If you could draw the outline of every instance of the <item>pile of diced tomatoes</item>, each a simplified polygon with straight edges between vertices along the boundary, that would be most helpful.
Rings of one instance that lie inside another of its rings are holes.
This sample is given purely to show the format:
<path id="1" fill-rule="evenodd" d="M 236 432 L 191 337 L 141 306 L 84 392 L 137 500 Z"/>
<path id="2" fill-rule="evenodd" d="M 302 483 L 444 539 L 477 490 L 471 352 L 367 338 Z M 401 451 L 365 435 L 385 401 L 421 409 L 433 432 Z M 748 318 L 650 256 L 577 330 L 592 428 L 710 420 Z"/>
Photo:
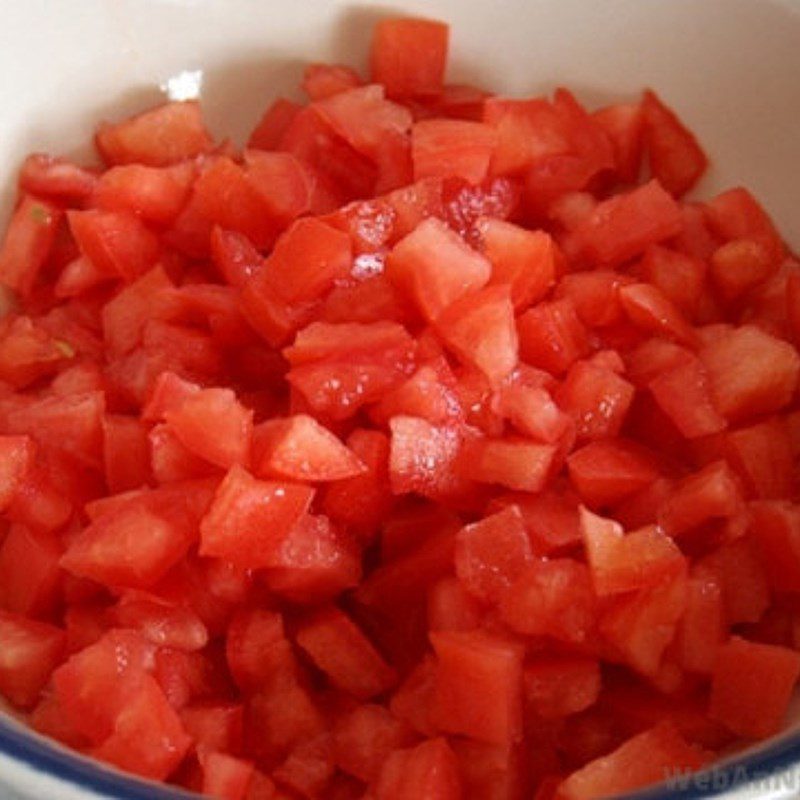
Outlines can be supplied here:
<path id="1" fill-rule="evenodd" d="M 32 154 L 19 173 L 20 199 L 0 247 L 4 313 L 0 326 L 0 694 L 34 729 L 121 769 L 230 800 L 573 800 L 611 795 L 685 772 L 780 729 L 800 668 L 800 404 L 800 270 L 765 212 L 745 188 L 733 188 L 706 202 L 683 200 L 708 164 L 694 136 L 655 93 L 589 113 L 565 88 L 548 98 L 506 99 L 469 86 L 444 84 L 448 26 L 431 20 L 389 19 L 374 30 L 368 82 L 347 66 L 312 65 L 302 80 L 308 104 L 278 98 L 260 119 L 245 149 L 211 139 L 195 102 L 169 103 L 96 131 L 102 169 Z"/>

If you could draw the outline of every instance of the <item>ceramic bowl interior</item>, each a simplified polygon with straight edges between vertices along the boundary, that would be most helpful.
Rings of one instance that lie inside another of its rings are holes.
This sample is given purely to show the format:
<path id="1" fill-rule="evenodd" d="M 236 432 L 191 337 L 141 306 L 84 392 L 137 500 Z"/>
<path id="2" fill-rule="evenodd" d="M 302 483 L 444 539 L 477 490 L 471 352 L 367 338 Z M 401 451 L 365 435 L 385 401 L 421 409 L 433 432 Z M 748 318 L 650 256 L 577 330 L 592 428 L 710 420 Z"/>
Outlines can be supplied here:
<path id="1" fill-rule="evenodd" d="M 4 224 L 13 199 L 13 180 L 21 157 L 33 150 L 90 158 L 90 136 L 98 120 L 119 118 L 160 101 L 167 90 L 180 92 L 197 84 L 211 130 L 241 142 L 269 101 L 278 94 L 293 96 L 305 61 L 336 61 L 364 66 L 372 22 L 382 16 L 398 13 L 442 18 L 453 25 L 449 80 L 476 83 L 522 97 L 566 85 L 590 106 L 635 97 L 644 85 L 656 88 L 698 134 L 714 163 L 697 194 L 706 194 L 737 184 L 747 185 L 759 196 L 794 249 L 800 248 L 800 5 L 800 0 L 491 0 L 396 0 L 392 4 L 347 0 L 112 0 L 0 0 L 0 99 L 0 224 Z M 183 795 L 143 784 L 93 765 L 28 733 L 0 714 L 0 797 L 83 799 L 90 797 L 158 799 Z M 784 736 L 738 758 L 732 769 L 747 768 L 745 774 L 795 766 L 795 784 L 756 789 L 754 797 L 797 796 L 800 791 L 800 738 L 790 727 Z M 718 795 L 724 779 L 706 791 L 697 783 L 677 793 L 658 788 L 644 794 L 656 797 Z"/>

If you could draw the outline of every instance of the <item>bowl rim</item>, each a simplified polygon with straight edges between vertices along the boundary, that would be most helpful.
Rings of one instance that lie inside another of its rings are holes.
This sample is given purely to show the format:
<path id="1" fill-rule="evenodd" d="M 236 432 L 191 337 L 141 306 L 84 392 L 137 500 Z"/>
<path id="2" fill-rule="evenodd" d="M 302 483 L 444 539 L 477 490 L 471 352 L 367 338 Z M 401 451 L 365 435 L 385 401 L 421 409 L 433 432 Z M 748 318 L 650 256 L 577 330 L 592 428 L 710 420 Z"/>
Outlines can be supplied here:
<path id="1" fill-rule="evenodd" d="M 51 779 L 68 783 L 97 795 L 118 800 L 189 800 L 200 796 L 175 786 L 146 780 L 114 769 L 74 751 L 26 726 L 7 713 L 0 711 L 0 753 Z M 698 800 L 726 796 L 735 798 L 736 792 L 752 786 L 754 781 L 764 780 L 773 781 L 787 791 L 785 795 L 778 791 L 760 797 L 794 797 L 800 783 L 800 728 L 788 732 L 773 741 L 714 763 L 695 773 L 679 773 L 673 778 L 674 786 L 664 782 L 619 796 L 617 800 Z M 791 767 L 795 767 L 795 778 L 781 783 L 781 776 L 790 775 Z M 13 789 L 20 788 L 6 779 L 5 785 Z"/>

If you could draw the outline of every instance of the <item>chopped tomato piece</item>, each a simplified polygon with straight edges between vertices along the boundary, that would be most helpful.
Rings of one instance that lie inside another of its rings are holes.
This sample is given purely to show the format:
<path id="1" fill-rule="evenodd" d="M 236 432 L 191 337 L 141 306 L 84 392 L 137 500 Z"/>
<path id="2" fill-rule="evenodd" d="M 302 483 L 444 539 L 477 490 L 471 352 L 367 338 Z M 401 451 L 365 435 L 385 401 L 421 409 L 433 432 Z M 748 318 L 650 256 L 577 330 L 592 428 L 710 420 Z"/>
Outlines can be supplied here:
<path id="1" fill-rule="evenodd" d="M 684 571 L 686 561 L 675 543 L 656 526 L 648 526 L 635 531 L 624 533 L 622 526 L 610 519 L 602 518 L 583 509 L 581 513 L 582 531 L 589 564 L 591 569 L 595 591 L 599 596 L 603 596 L 637 590 L 656 585 L 666 577 Z"/>
<path id="2" fill-rule="evenodd" d="M 472 184 L 478 184 L 486 178 L 496 139 L 495 129 L 483 123 L 451 119 L 432 119 L 417 122 L 412 129 L 412 157 L 414 168 L 414 179 L 460 177 Z"/>
<path id="3" fill-rule="evenodd" d="M 103 123 L 96 134 L 96 144 L 105 160 L 111 164 L 139 163 L 154 166 L 164 166 L 208 152 L 212 146 L 212 140 L 204 125 L 198 103 L 189 101 L 168 103 L 117 124 Z"/>
<path id="4" fill-rule="evenodd" d="M 800 673 L 800 655 L 786 648 L 756 643 L 734 636 L 720 649 L 712 678 L 710 715 L 744 738 L 761 739 L 778 732 L 793 690 Z"/>
<path id="5" fill-rule="evenodd" d="M 62 575 L 60 564 L 63 549 L 57 537 L 49 532 L 36 531 L 21 525 L 12 525 L 0 544 L 0 608 L 34 618 L 49 618 L 59 601 Z M 26 565 L 23 570 L 19 565 Z"/>
<path id="6" fill-rule="evenodd" d="M 491 265 L 488 260 L 472 249 L 455 233 L 439 220 L 429 219 L 424 221 L 394 247 L 387 259 L 387 275 L 413 299 L 426 319 L 432 323 L 449 306 L 462 295 L 480 288 L 488 282 L 491 274 Z"/>
<path id="7" fill-rule="evenodd" d="M 334 685 L 363 700 L 379 695 L 392 687 L 396 681 L 396 673 L 386 663 L 360 629 L 342 612 L 334 608 L 322 610 L 303 622 L 296 638 L 298 644 L 328 677 Z"/>
<path id="8" fill-rule="evenodd" d="M 281 545 L 293 528 L 310 506 L 314 493 L 313 489 L 298 485 L 275 483 L 257 480 L 240 466 L 233 466 L 217 490 L 212 503 L 202 521 L 200 531 L 200 554 L 222 558 L 246 567 L 255 568 L 271 565 Z"/>
<path id="9" fill-rule="evenodd" d="M 283 420 L 277 419 L 261 424 L 254 430 L 254 472 L 258 477 L 285 479 L 314 482 L 319 481 L 336 481 L 354 477 L 365 473 L 365 466 L 354 453 L 350 450 L 333 434 L 309 416 L 300 414 Z"/>
<path id="10" fill-rule="evenodd" d="M 441 729 L 450 733 L 461 734 L 485 742 L 510 745 L 520 738 L 522 731 L 522 650 L 517 644 L 494 638 L 480 632 L 439 632 L 429 634 L 437 659 L 436 686 L 434 704 L 435 719 Z"/>
<path id="11" fill-rule="evenodd" d="M 375 787 L 375 800 L 410 800 L 423 797 L 433 800 L 458 800 L 461 796 L 461 783 L 456 756 L 444 738 L 429 739 L 413 748 L 397 750 L 391 754 L 383 766 Z"/>
<path id="12" fill-rule="evenodd" d="M 409 97 L 430 95 L 440 91 L 443 84 L 448 47 L 449 29 L 447 25 L 433 20 L 410 18 L 396 18 L 379 21 L 374 30 L 370 58 L 371 77 L 376 82 L 384 85 L 390 97 Z"/>
<path id="13" fill-rule="evenodd" d="M 590 349 L 587 331 L 579 318 L 574 303 L 568 298 L 540 303 L 520 316 L 517 321 L 521 359 L 532 366 L 539 367 L 557 375 L 563 374 L 575 361 L 588 355 Z"/>
<path id="14" fill-rule="evenodd" d="M 455 567 L 457 576 L 466 589 L 479 599 L 490 602 L 497 602 L 507 587 L 511 585 L 532 559 L 530 542 L 524 527 L 522 515 L 514 505 L 506 509 L 463 528 L 456 536 Z"/>
<path id="15" fill-rule="evenodd" d="M 644 93 L 642 105 L 645 127 L 645 144 L 652 174 L 666 189 L 676 196 L 681 196 L 693 187 L 705 171 L 708 161 L 694 136 L 653 91 L 649 90 Z"/>
<path id="16" fill-rule="evenodd" d="M 559 786 L 558 795 L 571 800 L 580 800 L 624 793 L 652 783 L 661 783 L 673 774 L 686 775 L 701 768 L 706 760 L 703 753 L 686 742 L 677 730 L 670 723 L 663 723 L 630 739 L 613 752 L 595 760 L 573 773 Z"/>
<path id="17" fill-rule="evenodd" d="M 13 705 L 19 708 L 29 708 L 38 702 L 41 691 L 49 680 L 53 671 L 62 660 L 65 648 L 65 636 L 63 631 L 51 625 L 35 621 L 19 615 L 0 610 L 0 693 Z"/>
<path id="18" fill-rule="evenodd" d="M 597 701 L 601 687 L 601 677 L 598 662 L 590 658 L 575 656 L 539 656 L 529 661 L 524 668 L 524 696 L 526 707 L 535 714 L 545 719 L 556 719 L 581 712 L 592 706 Z"/>

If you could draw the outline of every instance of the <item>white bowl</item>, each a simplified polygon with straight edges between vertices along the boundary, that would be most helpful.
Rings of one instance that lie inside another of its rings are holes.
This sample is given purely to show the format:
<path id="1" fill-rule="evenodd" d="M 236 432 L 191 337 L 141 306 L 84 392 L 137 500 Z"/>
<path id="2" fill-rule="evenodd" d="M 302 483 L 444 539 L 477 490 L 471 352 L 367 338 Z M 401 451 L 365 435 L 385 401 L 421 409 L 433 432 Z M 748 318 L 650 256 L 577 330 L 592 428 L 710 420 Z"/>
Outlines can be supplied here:
<path id="1" fill-rule="evenodd" d="M 714 164 L 699 193 L 705 194 L 736 184 L 748 185 L 762 201 L 796 250 L 800 243 L 800 0 L 405 0 L 386 6 L 368 1 L 358 6 L 347 0 L 0 0 L 0 225 L 12 203 L 15 172 L 22 157 L 31 150 L 87 156 L 91 134 L 99 119 L 120 117 L 158 102 L 169 80 L 185 71 L 202 73 L 202 100 L 213 132 L 241 140 L 274 95 L 295 93 L 303 62 L 334 60 L 363 67 L 373 19 L 393 13 L 438 17 L 452 23 L 451 80 L 476 82 L 509 94 L 528 95 L 567 85 L 590 105 L 635 96 L 644 85 L 656 88 L 698 134 Z M 92 797 L 155 798 L 179 796 L 96 767 L 0 719 L 0 798 L 75 800 Z M 800 744 L 791 735 L 746 757 L 747 776 L 761 769 L 793 770 L 793 781 L 774 780 L 750 792 L 752 797 L 796 797 L 800 788 Z M 683 796 L 703 796 L 697 782 Z M 659 789 L 656 797 L 676 796 Z"/>

